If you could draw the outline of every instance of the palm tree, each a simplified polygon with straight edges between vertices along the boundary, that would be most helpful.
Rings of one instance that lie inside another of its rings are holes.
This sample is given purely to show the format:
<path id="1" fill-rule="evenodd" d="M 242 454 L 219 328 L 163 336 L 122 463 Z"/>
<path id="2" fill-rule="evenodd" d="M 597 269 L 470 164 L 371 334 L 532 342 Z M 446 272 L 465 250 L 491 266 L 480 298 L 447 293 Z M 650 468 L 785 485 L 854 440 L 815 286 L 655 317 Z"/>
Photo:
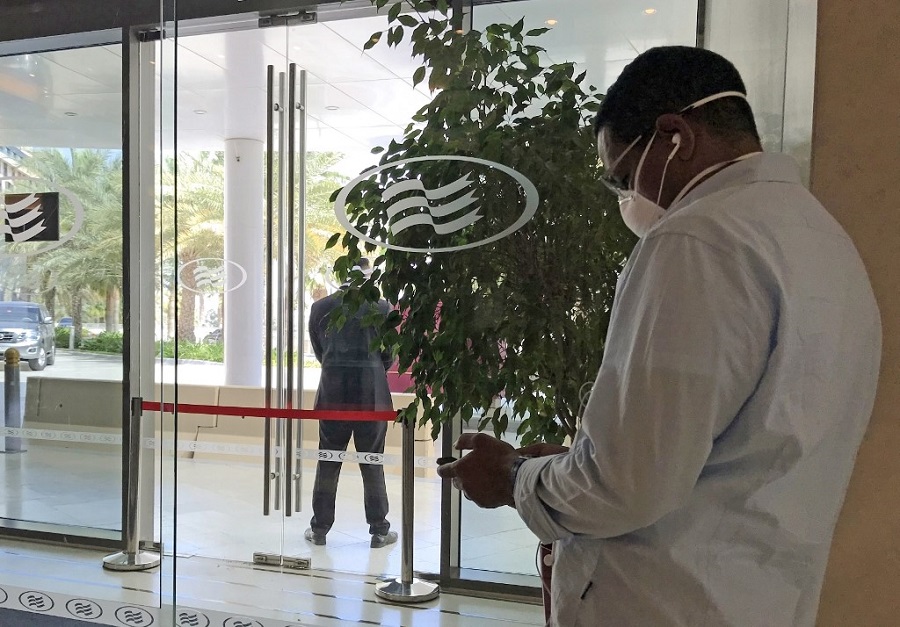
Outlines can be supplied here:
<path id="1" fill-rule="evenodd" d="M 118 319 L 118 304 L 123 276 L 122 255 L 122 159 L 117 151 L 70 149 L 66 150 L 42 149 L 33 152 L 23 163 L 23 169 L 34 177 L 70 190 L 84 207 L 84 220 L 80 232 L 64 245 L 31 258 L 29 284 L 40 286 L 41 296 L 50 311 L 55 311 L 57 298 L 68 301 L 77 343 L 82 335 L 84 304 L 98 302 L 103 310 L 107 330 L 114 330 Z M 72 228 L 74 212 L 60 210 L 60 230 L 63 234 Z M 37 191 L 46 191 L 46 184 L 35 182 L 22 185 Z M 65 202 L 61 196 L 61 210 Z"/>
<path id="2" fill-rule="evenodd" d="M 204 258 L 223 258 L 224 251 L 224 152 L 203 152 L 196 155 L 180 154 L 176 160 L 167 160 L 163 173 L 163 194 L 161 200 L 162 218 L 161 222 L 163 255 L 170 260 L 175 260 L 175 268 L 180 268 L 191 262 Z M 180 341 L 196 342 L 195 329 L 197 321 L 197 299 L 196 284 L 192 272 L 183 272 L 179 277 L 177 335 Z"/>
<path id="3" fill-rule="evenodd" d="M 306 289 L 313 290 L 323 286 L 322 277 L 331 275 L 331 269 L 339 256 L 339 250 L 335 248 L 325 250 L 326 243 L 333 234 L 343 230 L 335 217 L 330 197 L 334 191 L 345 184 L 349 179 L 333 170 L 334 166 L 343 159 L 343 154 L 332 152 L 313 152 L 306 155 L 307 186 L 305 267 L 306 271 Z"/>

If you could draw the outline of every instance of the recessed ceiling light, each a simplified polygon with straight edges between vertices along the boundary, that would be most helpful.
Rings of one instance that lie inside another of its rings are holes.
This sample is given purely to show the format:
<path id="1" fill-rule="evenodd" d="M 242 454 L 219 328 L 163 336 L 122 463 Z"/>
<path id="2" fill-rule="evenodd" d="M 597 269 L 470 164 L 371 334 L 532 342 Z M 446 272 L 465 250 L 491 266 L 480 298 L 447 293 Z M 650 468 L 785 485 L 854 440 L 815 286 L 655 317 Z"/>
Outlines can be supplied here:
<path id="1" fill-rule="evenodd" d="M 37 76 L 33 73 L 29 73 L 29 77 L 35 78 L 33 77 Z"/>
<path id="2" fill-rule="evenodd" d="M 67 111 L 66 110 L 65 115 L 69 117 L 74 117 L 78 115 L 78 113 L 76 112 L 71 111 Z"/>
<path id="3" fill-rule="evenodd" d="M 545 24 L 549 26 L 554 26 L 559 22 L 555 19 L 549 19 L 545 21 Z"/>
<path id="4" fill-rule="evenodd" d="M 208 112 L 206 110 L 202 109 L 198 109 L 194 110 L 194 113 L 198 115 L 204 115 Z"/>
<path id="5" fill-rule="evenodd" d="M 652 15 L 656 13 L 657 13 L 657 9 L 653 8 L 648 8 L 643 11 L 646 15 Z"/>
<path id="6" fill-rule="evenodd" d="M 329 111 L 335 111 L 340 109 L 340 107 L 339 106 L 331 105 L 327 105 L 329 106 L 325 106 L 325 109 Z"/>

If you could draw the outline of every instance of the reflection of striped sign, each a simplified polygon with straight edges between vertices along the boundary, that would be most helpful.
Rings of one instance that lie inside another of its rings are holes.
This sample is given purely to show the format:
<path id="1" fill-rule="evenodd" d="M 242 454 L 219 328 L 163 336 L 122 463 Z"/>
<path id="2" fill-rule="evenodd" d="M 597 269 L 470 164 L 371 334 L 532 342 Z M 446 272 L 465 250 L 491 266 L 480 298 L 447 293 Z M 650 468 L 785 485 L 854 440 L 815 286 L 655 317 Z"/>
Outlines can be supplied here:
<path id="1" fill-rule="evenodd" d="M 26 194 L 6 194 L 1 230 L 6 242 L 59 241 L 59 192 L 45 192 Z"/>

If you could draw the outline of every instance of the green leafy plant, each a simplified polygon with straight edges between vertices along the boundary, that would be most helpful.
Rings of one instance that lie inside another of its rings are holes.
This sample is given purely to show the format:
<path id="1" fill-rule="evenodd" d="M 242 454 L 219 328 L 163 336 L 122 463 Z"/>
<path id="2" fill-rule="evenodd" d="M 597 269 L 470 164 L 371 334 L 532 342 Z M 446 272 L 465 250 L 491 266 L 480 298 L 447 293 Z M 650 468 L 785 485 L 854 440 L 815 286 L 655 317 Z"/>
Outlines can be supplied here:
<path id="1" fill-rule="evenodd" d="M 55 337 L 55 343 L 57 347 L 68 348 L 70 340 L 70 329 L 67 327 L 58 327 L 54 329 Z"/>
<path id="2" fill-rule="evenodd" d="M 90 352 L 115 353 L 122 353 L 123 349 L 123 334 L 116 332 L 103 332 L 94 337 L 84 338 L 81 343 L 81 349 Z"/>
<path id="3" fill-rule="evenodd" d="M 334 263 L 337 274 L 351 282 L 343 300 L 350 310 L 383 295 L 396 308 L 381 329 L 381 343 L 397 353 L 401 371 L 411 372 L 416 400 L 403 414 L 409 420 L 422 410 L 421 424 L 431 423 L 435 438 L 444 424 L 458 414 L 467 421 L 476 416 L 478 430 L 490 427 L 498 436 L 508 431 L 512 419 L 523 444 L 539 441 L 560 442 L 576 433 L 583 392 L 594 379 L 602 357 L 616 280 L 635 240 L 622 223 L 614 198 L 602 189 L 590 121 L 602 98 L 571 63 L 545 63 L 544 49 L 533 43 L 546 29 L 524 30 L 524 23 L 490 25 L 482 32 L 457 29 L 446 2 L 413 1 L 391 5 L 388 30 L 371 36 L 366 49 L 385 41 L 394 47 L 408 38 L 421 65 L 412 77 L 415 85 L 426 81 L 435 97 L 414 116 L 402 139 L 379 149 L 381 169 L 349 192 L 346 209 L 351 225 L 368 239 L 392 244 L 386 250 L 351 233 L 335 234 L 327 245 L 341 244 L 344 254 Z M 527 177 L 540 193 L 540 206 L 532 219 L 512 234 L 485 245 L 451 252 L 426 253 L 397 250 L 394 246 L 422 249 L 460 245 L 484 239 L 522 214 L 523 190 L 515 181 L 477 172 L 481 219 L 450 235 L 419 227 L 391 233 L 398 217 L 388 218 L 383 191 L 392 183 L 417 178 L 428 191 L 465 176 L 472 162 L 438 160 L 407 163 L 412 158 L 437 155 L 481 158 L 507 166 Z M 358 257 L 375 253 L 377 268 L 370 279 L 351 269 Z M 387 1 L 373 1 L 380 9 Z"/>
<path id="4" fill-rule="evenodd" d="M 178 358 L 181 360 L 194 360 L 214 362 L 224 362 L 224 345 L 220 343 L 208 344 L 210 343 L 199 343 L 183 341 L 178 341 Z M 175 358 L 175 344 L 174 340 L 166 340 L 162 342 L 157 342 L 157 354 L 165 358 Z"/>

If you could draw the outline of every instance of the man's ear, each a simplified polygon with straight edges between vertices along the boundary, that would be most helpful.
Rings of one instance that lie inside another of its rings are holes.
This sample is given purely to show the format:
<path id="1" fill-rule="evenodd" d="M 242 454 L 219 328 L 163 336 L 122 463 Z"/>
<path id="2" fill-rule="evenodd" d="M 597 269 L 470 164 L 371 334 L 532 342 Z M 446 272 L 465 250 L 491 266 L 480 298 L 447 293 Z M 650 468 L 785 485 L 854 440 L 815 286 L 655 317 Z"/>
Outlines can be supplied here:
<path id="1" fill-rule="evenodd" d="M 696 135 L 693 129 L 685 120 L 683 116 L 675 114 L 664 114 L 657 119 L 656 128 L 658 135 L 662 138 L 667 138 L 674 145 L 679 146 L 675 156 L 684 161 L 690 160 L 693 156 L 696 149 Z"/>

